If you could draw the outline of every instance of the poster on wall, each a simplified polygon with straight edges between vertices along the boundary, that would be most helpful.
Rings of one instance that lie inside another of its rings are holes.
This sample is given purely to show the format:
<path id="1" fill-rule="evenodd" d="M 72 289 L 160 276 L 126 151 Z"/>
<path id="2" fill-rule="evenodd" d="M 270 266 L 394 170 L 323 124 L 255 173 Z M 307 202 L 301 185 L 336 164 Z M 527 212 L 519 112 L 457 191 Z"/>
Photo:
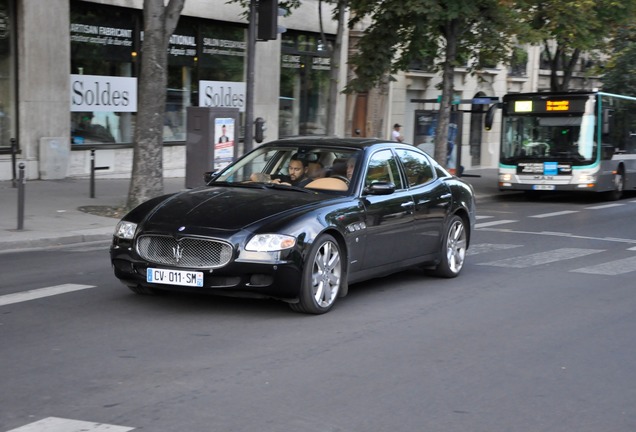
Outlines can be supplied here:
<path id="1" fill-rule="evenodd" d="M 214 146 L 214 171 L 218 170 L 228 165 L 233 161 L 235 132 L 235 118 L 215 118 L 215 131 L 214 135 L 215 139 Z"/>

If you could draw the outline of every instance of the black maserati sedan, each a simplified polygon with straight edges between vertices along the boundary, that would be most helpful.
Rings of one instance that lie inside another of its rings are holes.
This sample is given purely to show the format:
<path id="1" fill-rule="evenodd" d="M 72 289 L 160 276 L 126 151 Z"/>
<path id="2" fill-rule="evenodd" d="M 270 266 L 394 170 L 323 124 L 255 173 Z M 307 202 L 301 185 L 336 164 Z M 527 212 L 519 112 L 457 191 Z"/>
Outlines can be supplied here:
<path id="1" fill-rule="evenodd" d="M 275 141 L 263 144 L 211 176 L 206 185 L 149 200 L 131 211 L 117 224 L 110 251 L 115 276 L 137 294 L 152 294 L 165 290 L 204 292 L 225 295 L 275 298 L 287 302 L 294 311 L 315 314 L 329 312 L 338 298 L 346 295 L 350 284 L 417 266 L 432 274 L 447 278 L 457 277 L 462 269 L 475 221 L 475 201 L 472 187 L 451 174 L 425 153 L 410 145 L 374 139 L 296 138 Z"/>

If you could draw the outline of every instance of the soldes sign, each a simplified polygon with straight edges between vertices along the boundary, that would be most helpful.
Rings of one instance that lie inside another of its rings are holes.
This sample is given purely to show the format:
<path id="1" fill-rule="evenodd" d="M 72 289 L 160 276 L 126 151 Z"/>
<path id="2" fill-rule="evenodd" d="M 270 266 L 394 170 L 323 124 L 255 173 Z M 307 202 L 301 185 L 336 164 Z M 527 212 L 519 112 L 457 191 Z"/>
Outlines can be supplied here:
<path id="1" fill-rule="evenodd" d="M 77 75 L 73 74 L 71 77 L 71 112 L 97 112 L 101 111 L 114 112 L 137 112 L 137 79 L 130 77 L 96 76 L 94 75 Z"/>
<path id="2" fill-rule="evenodd" d="M 240 112 L 244 112 L 246 100 L 245 101 L 246 86 L 244 82 L 207 81 L 206 81 L 199 81 L 199 106 L 206 107 L 238 108 Z"/>

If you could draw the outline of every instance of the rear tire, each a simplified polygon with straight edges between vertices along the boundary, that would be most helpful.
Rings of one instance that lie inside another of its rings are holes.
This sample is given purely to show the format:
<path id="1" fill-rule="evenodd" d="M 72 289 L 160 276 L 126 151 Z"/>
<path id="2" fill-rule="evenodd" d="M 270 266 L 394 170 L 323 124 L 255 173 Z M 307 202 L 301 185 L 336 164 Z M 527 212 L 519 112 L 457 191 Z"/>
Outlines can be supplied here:
<path id="1" fill-rule="evenodd" d="M 290 303 L 291 309 L 297 312 L 313 314 L 322 314 L 327 312 L 334 306 L 345 277 L 342 260 L 342 255 L 337 241 L 331 235 L 325 234 L 315 240 L 305 260 L 298 303 Z"/>
<path id="2" fill-rule="evenodd" d="M 465 222 L 461 217 L 454 215 L 450 220 L 444 236 L 442 247 L 442 255 L 441 260 L 432 272 L 433 275 L 440 277 L 453 278 L 459 275 L 463 267 L 468 243 L 468 236 Z"/>

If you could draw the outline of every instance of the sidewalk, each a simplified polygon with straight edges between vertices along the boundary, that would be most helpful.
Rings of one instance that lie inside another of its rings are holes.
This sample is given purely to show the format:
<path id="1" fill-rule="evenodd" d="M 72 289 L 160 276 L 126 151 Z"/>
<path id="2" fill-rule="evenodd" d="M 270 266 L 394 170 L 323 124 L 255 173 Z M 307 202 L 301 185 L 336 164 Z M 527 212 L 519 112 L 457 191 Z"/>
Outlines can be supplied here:
<path id="1" fill-rule="evenodd" d="M 78 208 L 89 206 L 124 206 L 127 197 L 130 179 L 95 179 L 95 198 L 90 198 L 90 180 L 82 178 L 68 178 L 63 180 L 27 181 L 24 187 L 24 216 L 22 229 L 18 231 L 18 187 L 14 188 L 11 181 L 0 181 L 0 252 L 48 247 L 58 245 L 110 240 L 118 219 L 94 215 L 83 212 Z M 475 169 L 465 171 L 464 180 L 472 184 L 475 189 L 478 204 L 498 194 L 496 169 Z M 176 192 L 185 189 L 185 178 L 165 178 L 164 189 L 166 193 Z"/>

